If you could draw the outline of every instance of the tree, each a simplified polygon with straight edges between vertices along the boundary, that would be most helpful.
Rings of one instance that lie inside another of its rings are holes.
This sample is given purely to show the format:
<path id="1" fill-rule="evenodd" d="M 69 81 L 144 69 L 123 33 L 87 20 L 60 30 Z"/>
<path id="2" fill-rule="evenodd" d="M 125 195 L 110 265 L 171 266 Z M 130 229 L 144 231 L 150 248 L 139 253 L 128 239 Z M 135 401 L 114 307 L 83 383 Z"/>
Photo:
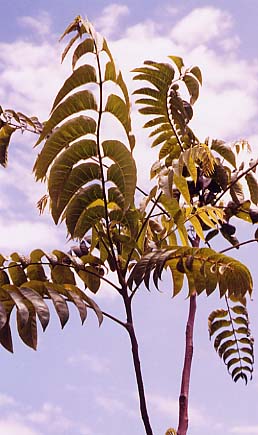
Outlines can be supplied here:
<path id="1" fill-rule="evenodd" d="M 189 315 L 186 327 L 185 356 L 182 372 L 178 429 L 168 429 L 166 434 L 186 435 L 188 427 L 188 401 L 193 349 L 193 333 L 197 298 L 204 290 L 208 296 L 217 289 L 225 302 L 224 307 L 214 310 L 209 317 L 209 330 L 215 348 L 235 382 L 241 379 L 247 383 L 253 372 L 253 340 L 250 333 L 246 298 L 252 294 L 252 279 L 248 268 L 235 259 L 224 254 L 226 250 L 237 249 L 242 245 L 235 236 L 236 228 L 230 219 L 237 217 L 253 224 L 258 222 L 258 189 L 255 172 L 258 161 L 238 165 L 236 157 L 249 144 L 237 142 L 231 147 L 221 140 L 199 140 L 189 126 L 202 81 L 201 70 L 197 67 L 186 68 L 181 57 L 170 56 L 170 63 L 146 61 L 144 66 L 134 69 L 134 79 L 145 83 L 134 92 L 141 107 L 138 112 L 149 117 L 143 128 L 150 128 L 151 147 L 159 147 L 158 159 L 151 167 L 151 178 L 156 180 L 156 186 L 147 193 L 137 186 L 137 170 L 133 155 L 135 140 L 131 126 L 129 94 L 121 73 L 117 70 L 106 40 L 98 34 L 89 22 L 77 17 L 66 29 L 61 39 L 75 31 L 75 35 L 69 42 L 62 56 L 62 61 L 77 41 L 72 58 L 72 72 L 56 96 L 48 121 L 42 123 L 35 117 L 29 117 L 13 110 L 1 110 L 0 133 L 0 163 L 6 167 L 8 147 L 12 134 L 18 130 L 32 131 L 39 136 L 36 145 L 43 144 L 34 166 L 36 180 L 46 181 L 48 192 L 38 203 L 41 213 L 48 203 L 55 224 L 64 219 L 69 237 L 79 242 L 67 253 L 55 250 L 50 254 L 38 249 L 33 250 L 28 257 L 14 252 L 10 257 L 0 255 L 0 342 L 8 351 L 13 351 L 10 322 L 11 312 L 16 308 L 18 333 L 25 344 L 35 349 L 37 345 L 37 316 L 44 331 L 51 318 L 46 300 L 52 301 L 63 327 L 69 319 L 69 303 L 76 305 L 83 324 L 89 307 L 95 312 L 101 325 L 104 315 L 123 328 L 130 338 L 142 420 L 147 435 L 153 434 L 146 402 L 138 345 L 133 318 L 133 300 L 142 283 L 150 290 L 152 280 L 157 289 L 164 269 L 171 273 L 174 298 L 182 290 L 185 276 L 188 284 Z M 125 307 L 126 319 L 121 319 L 101 310 L 89 295 L 98 291 L 102 282 L 112 286 L 119 294 Z M 107 114 L 113 116 L 123 131 L 123 137 L 113 137 L 113 132 L 103 135 L 103 120 Z M 231 244 L 224 252 L 218 252 L 211 248 L 212 240 L 220 234 Z M 187 89 L 189 102 L 182 98 L 182 86 Z M 109 271 L 115 272 L 116 282 L 110 278 Z M 78 285 L 78 278 L 84 284 L 83 291 Z M 243 243 L 257 241 L 257 231 L 254 238 Z M 139 201 L 139 193 L 144 198 Z"/>

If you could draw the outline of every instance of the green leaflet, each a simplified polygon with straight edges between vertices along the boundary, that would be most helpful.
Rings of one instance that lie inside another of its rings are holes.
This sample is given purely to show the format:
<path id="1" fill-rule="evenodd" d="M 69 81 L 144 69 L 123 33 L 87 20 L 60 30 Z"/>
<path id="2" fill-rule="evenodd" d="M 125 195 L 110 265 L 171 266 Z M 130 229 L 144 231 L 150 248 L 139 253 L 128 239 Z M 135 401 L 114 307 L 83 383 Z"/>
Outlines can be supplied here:
<path id="1" fill-rule="evenodd" d="M 95 294 L 99 290 L 100 284 L 100 279 L 95 268 L 92 266 L 87 266 L 86 265 L 85 270 L 79 271 L 79 273 L 78 273 L 80 277 L 83 281 L 86 287 L 87 288 Z"/>
<path id="2" fill-rule="evenodd" d="M 191 200 L 187 182 L 185 178 L 185 177 L 177 175 L 174 171 L 173 180 L 174 182 L 179 191 L 181 192 L 185 200 L 189 205 L 191 201 Z"/>
<path id="3" fill-rule="evenodd" d="M 15 262 L 11 262 L 10 266 L 11 266 L 9 273 L 11 279 L 13 283 L 14 284 L 18 286 L 19 286 L 28 280 L 22 266 L 20 265 L 15 266 L 16 263 Z"/>
<path id="4" fill-rule="evenodd" d="M 104 80 L 106 81 L 110 80 L 116 82 L 116 72 L 115 63 L 110 61 L 106 63 L 105 74 Z"/>
<path id="5" fill-rule="evenodd" d="M 116 163 L 110 167 L 108 171 L 108 179 L 114 182 L 123 195 L 125 202 L 125 208 L 127 208 L 133 203 L 136 186 L 136 167 L 135 162 L 130 152 L 122 142 L 113 140 L 114 141 L 104 141 L 102 145 L 104 153 L 104 156 L 110 158 Z"/>
<path id="6" fill-rule="evenodd" d="M 198 218 L 194 215 L 190 217 L 189 221 L 193 226 L 196 233 L 200 238 L 201 240 L 205 240 L 205 238 L 201 224 Z"/>
<path id="7" fill-rule="evenodd" d="M 38 145 L 56 126 L 70 116 L 82 111 L 89 110 L 97 110 L 97 105 L 94 96 L 92 92 L 87 90 L 82 90 L 84 91 L 77 92 L 66 98 L 66 100 L 58 105 L 52 113 L 50 119 L 46 123 L 44 127 L 40 137 L 37 143 Z"/>
<path id="8" fill-rule="evenodd" d="M 231 181 L 230 194 L 233 200 L 236 204 L 241 204 L 244 200 L 244 194 L 243 189 L 241 183 L 237 181 L 236 183 L 235 178 L 237 178 L 233 176 Z"/>
<path id="9" fill-rule="evenodd" d="M 121 89 L 124 96 L 125 101 L 128 108 L 129 110 L 130 108 L 130 103 L 128 91 L 127 87 L 125 83 L 121 72 L 119 70 L 118 76 L 117 74 L 116 82 L 117 84 L 120 88 Z"/>
<path id="10" fill-rule="evenodd" d="M 72 68 L 74 69 L 76 65 L 76 64 L 81 57 L 88 53 L 94 53 L 95 49 L 94 48 L 94 42 L 91 38 L 87 38 L 77 46 L 74 52 L 72 60 Z"/>
<path id="11" fill-rule="evenodd" d="M 40 264 L 32 264 L 34 265 L 30 265 L 26 268 L 27 276 L 29 279 L 30 280 L 46 281 L 47 279 L 43 266 Z"/>
<path id="12" fill-rule="evenodd" d="M 183 78 L 183 80 L 189 92 L 191 98 L 190 99 L 190 104 L 193 105 L 196 101 L 198 99 L 199 93 L 199 84 L 197 80 L 189 74 L 186 74 Z"/>
<path id="13" fill-rule="evenodd" d="M 173 139 L 173 138 L 171 139 L 171 131 L 167 130 L 168 131 L 163 131 L 159 136 L 155 138 L 151 145 L 151 147 L 154 147 L 158 145 L 163 144 L 164 141 L 167 146 L 169 144 L 170 149 L 171 147 L 172 142 L 170 142 L 170 140 L 172 141 Z M 164 123 L 163 126 L 165 126 Z M 164 147 L 163 150 L 164 152 Z"/>
<path id="14" fill-rule="evenodd" d="M 253 174 L 254 173 L 250 172 L 246 174 L 245 178 L 249 189 L 251 201 L 256 205 L 258 204 L 258 184 L 256 178 Z"/>
<path id="15" fill-rule="evenodd" d="M 50 136 L 46 141 L 43 148 L 40 153 L 35 163 L 34 168 L 35 175 L 37 180 L 42 179 L 46 176 L 47 171 L 49 167 L 53 162 L 57 155 L 72 142 L 88 134 L 94 134 L 96 129 L 96 122 L 92 118 L 84 116 L 79 116 L 75 118 L 70 120 L 69 120 L 59 128 L 55 131 Z"/>
<path id="16" fill-rule="evenodd" d="M 12 134 L 16 129 L 7 124 L 4 124 L 0 129 L 0 164 L 4 167 L 6 167 L 7 163 L 8 155 L 8 148 Z"/>
<path id="17" fill-rule="evenodd" d="M 55 290 L 56 287 L 50 284 L 49 284 L 46 289 L 48 294 L 52 301 L 61 324 L 62 329 L 63 328 L 67 322 L 69 318 L 69 311 L 67 303 L 65 299 L 59 292 Z"/>
<path id="18" fill-rule="evenodd" d="M 53 283 L 62 284 L 71 284 L 75 285 L 75 279 L 73 271 L 65 266 L 60 265 L 58 264 L 53 267 L 51 271 L 51 278 L 53 282 Z"/>
<path id="19" fill-rule="evenodd" d="M 225 159 L 235 168 L 236 168 L 236 164 L 235 155 L 233 151 L 230 146 L 226 145 L 224 141 L 218 140 L 212 140 L 211 149 L 212 149 L 222 156 Z"/>
<path id="20" fill-rule="evenodd" d="M 56 107 L 71 91 L 80 86 L 90 83 L 96 83 L 97 81 L 96 72 L 94 67 L 90 65 L 83 65 L 74 71 L 71 76 L 67 79 L 55 98 L 51 111 L 51 114 Z"/>
<path id="21" fill-rule="evenodd" d="M 184 66 L 184 63 L 182 58 L 177 56 L 168 56 L 175 64 L 177 67 L 179 73 L 181 74 L 181 71 Z"/>
<path id="22" fill-rule="evenodd" d="M 25 287 L 20 287 L 20 292 L 24 298 L 32 304 L 38 317 L 44 332 L 49 323 L 50 318 L 50 314 L 49 309 L 47 305 L 40 295 L 37 292 L 30 288 L 28 288 L 24 286 Z"/>
<path id="23" fill-rule="evenodd" d="M 202 85 L 202 74 L 200 68 L 196 66 L 192 67 L 189 71 L 190 73 L 196 77 L 201 85 Z"/>
<path id="24" fill-rule="evenodd" d="M 111 52 L 108 46 L 107 41 L 104 37 L 103 39 L 103 43 L 102 50 L 107 54 L 110 61 L 113 62 L 113 57 Z"/>

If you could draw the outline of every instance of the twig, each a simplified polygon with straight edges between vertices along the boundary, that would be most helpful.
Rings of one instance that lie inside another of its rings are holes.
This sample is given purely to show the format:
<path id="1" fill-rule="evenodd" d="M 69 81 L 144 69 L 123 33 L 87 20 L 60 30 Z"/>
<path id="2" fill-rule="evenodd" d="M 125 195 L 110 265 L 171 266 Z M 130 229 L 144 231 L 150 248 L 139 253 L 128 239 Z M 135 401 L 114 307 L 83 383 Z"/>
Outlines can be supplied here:
<path id="1" fill-rule="evenodd" d="M 233 249 L 236 249 L 244 245 L 255 242 L 258 242 L 258 239 L 252 239 L 242 242 L 239 243 L 224 249 L 218 252 L 223 253 Z"/>

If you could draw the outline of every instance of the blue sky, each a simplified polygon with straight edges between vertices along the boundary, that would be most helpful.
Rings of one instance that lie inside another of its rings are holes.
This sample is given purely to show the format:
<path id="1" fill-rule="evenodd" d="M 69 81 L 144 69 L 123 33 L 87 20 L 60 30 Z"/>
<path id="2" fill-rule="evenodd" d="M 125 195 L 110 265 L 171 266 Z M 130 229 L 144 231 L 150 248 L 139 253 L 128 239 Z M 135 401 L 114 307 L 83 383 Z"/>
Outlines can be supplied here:
<path id="1" fill-rule="evenodd" d="M 59 36 L 70 21 L 78 14 L 86 15 L 110 41 L 110 46 L 131 90 L 133 86 L 130 70 L 150 58 L 166 61 L 166 55 L 182 55 L 187 65 L 198 64 L 203 72 L 204 82 L 193 126 L 199 137 L 226 138 L 228 142 L 247 137 L 257 157 L 258 74 L 257 29 L 258 4 L 256 0 L 216 1 L 128 1 L 113 3 L 109 1 L 12 0 L 1 5 L 0 48 L 0 104 L 45 119 L 48 115 L 53 98 L 70 70 L 69 61 L 60 66 L 61 46 L 57 42 Z M 119 435 L 143 435 L 144 431 L 140 420 L 128 338 L 122 330 L 106 320 L 100 329 L 91 315 L 82 328 L 76 312 L 72 311 L 69 323 L 62 332 L 54 313 L 51 324 L 45 333 L 40 335 L 38 352 L 27 349 L 15 335 L 15 352 L 13 356 L 0 348 L 1 373 L 0 390 L 0 433 L 11 435 Z M 184 293 L 172 301 L 170 280 L 164 279 L 163 293 L 140 291 L 135 300 L 135 319 L 139 340 L 148 402 L 155 435 L 162 435 L 169 426 L 177 426 L 177 404 L 183 355 L 184 324 L 188 308 Z M 195 351 L 191 386 L 189 435 L 246 434 L 258 435 L 258 381 L 257 374 L 248 386 L 233 383 L 208 340 L 207 318 L 210 311 L 223 305 L 215 295 L 208 299 L 203 296 L 199 298 L 195 338 Z M 16 136 L 11 145 L 8 168 L 0 171 L 0 253 L 8 254 L 15 250 L 26 253 L 35 247 L 68 249 L 63 226 L 56 228 L 47 214 L 39 218 L 35 204 L 44 192 L 44 186 L 34 183 L 31 169 L 37 152 L 32 149 L 34 138 L 29 135 Z M 147 135 L 140 129 L 143 122 L 133 106 L 133 119 L 137 140 L 135 155 L 139 169 L 139 185 L 144 186 L 148 183 L 147 162 L 155 159 L 155 153 L 149 150 Z M 123 309 L 119 299 L 109 290 L 104 287 L 96 298 L 102 309 L 123 316 Z M 238 257 L 250 266 L 257 287 L 256 247 L 249 246 L 237 253 Z M 250 306 L 252 332 L 258 337 L 257 300 L 254 290 L 254 299 Z M 246 239 L 246 229 L 242 226 L 242 240 Z"/>

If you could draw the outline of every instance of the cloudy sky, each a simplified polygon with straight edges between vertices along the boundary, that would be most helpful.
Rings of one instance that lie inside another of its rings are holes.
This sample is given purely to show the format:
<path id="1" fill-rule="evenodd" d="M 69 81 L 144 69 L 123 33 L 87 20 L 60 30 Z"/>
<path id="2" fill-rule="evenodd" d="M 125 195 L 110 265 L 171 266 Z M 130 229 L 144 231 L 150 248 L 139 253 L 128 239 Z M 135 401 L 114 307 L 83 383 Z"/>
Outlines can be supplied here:
<path id="1" fill-rule="evenodd" d="M 206 137 L 221 138 L 231 141 L 248 137 L 257 158 L 258 134 L 258 76 L 257 27 L 258 5 L 256 0 L 219 0 L 215 2 L 202 0 L 168 1 L 136 0 L 113 3 L 106 0 L 53 0 L 12 0 L 1 3 L 0 28 L 0 104 L 5 108 L 11 108 L 46 120 L 53 98 L 70 70 L 69 62 L 60 65 L 62 46 L 56 41 L 68 23 L 78 14 L 88 17 L 108 39 L 115 58 L 123 72 L 130 90 L 134 87 L 130 71 L 146 59 L 165 60 L 168 55 L 183 56 L 186 65 L 198 64 L 202 69 L 204 82 L 200 98 L 196 105 L 193 127 L 201 140 Z M 69 325 L 62 332 L 54 315 L 50 327 L 40 338 L 37 352 L 27 349 L 15 335 L 15 352 L 13 356 L 0 348 L 0 433 L 11 435 L 119 435 L 143 435 L 144 431 L 140 420 L 128 338 L 122 330 L 106 320 L 102 327 L 98 328 L 95 318 L 91 315 L 82 328 L 76 313 L 72 311 Z M 135 299 L 135 318 L 140 344 L 149 410 L 155 435 L 163 435 L 168 427 L 177 427 L 177 403 L 183 354 L 184 324 L 187 314 L 186 293 L 172 301 L 170 283 L 164 279 L 162 293 L 141 291 Z M 256 373 L 252 382 L 246 387 L 240 383 L 234 385 L 208 339 L 207 328 L 207 317 L 210 311 L 222 305 L 216 296 L 207 300 L 203 295 L 199 299 L 195 339 L 195 351 L 191 387 L 189 435 L 246 434 L 258 435 L 258 379 Z M 31 149 L 35 140 L 34 135 L 24 134 L 13 139 L 10 151 L 8 169 L 0 169 L 0 253 L 8 254 L 15 250 L 26 253 L 37 246 L 50 251 L 55 248 L 68 249 L 64 227 L 56 228 L 47 214 L 39 218 L 35 204 L 45 191 L 43 185 L 35 184 L 31 170 L 37 151 Z M 148 179 L 146 158 L 152 161 L 154 153 L 149 150 L 146 134 L 141 131 L 142 120 L 133 106 L 133 119 L 137 140 L 135 155 L 139 169 L 139 185 L 145 186 Z M 103 309 L 122 315 L 123 311 L 119 299 L 107 289 L 102 289 L 97 299 Z M 250 266 L 257 287 L 256 247 L 247 247 L 238 253 L 238 257 Z M 257 298 L 255 294 L 250 309 L 254 336 L 258 337 Z"/>

